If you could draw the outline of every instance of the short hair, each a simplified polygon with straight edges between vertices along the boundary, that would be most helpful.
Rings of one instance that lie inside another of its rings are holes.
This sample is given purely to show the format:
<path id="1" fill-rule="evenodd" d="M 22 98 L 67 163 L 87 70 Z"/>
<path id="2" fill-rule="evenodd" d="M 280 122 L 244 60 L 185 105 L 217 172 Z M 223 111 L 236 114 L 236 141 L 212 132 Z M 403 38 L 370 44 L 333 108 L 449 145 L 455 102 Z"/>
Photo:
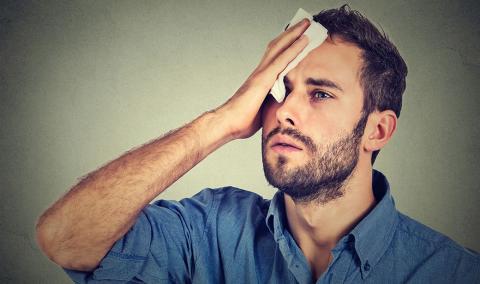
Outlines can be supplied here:
<path id="1" fill-rule="evenodd" d="M 324 10 L 313 16 L 313 20 L 324 26 L 328 31 L 329 37 L 338 36 L 343 40 L 359 47 L 362 51 L 363 64 L 360 71 L 360 84 L 363 89 L 364 94 L 363 107 L 363 114 L 367 116 L 374 111 L 392 110 L 399 118 L 402 105 L 402 96 L 406 86 L 407 66 L 394 44 L 389 40 L 383 29 L 380 31 L 365 17 L 357 11 L 353 10 L 346 4 L 337 9 Z M 371 163 L 373 165 L 379 150 L 373 152 Z"/>

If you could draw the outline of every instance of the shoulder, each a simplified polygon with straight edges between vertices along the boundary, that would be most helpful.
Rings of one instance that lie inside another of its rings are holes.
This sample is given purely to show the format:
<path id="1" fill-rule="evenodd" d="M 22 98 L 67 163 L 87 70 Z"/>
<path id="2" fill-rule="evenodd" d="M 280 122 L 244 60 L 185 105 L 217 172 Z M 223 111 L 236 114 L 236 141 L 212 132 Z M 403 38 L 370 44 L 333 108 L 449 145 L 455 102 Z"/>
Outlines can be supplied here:
<path id="1" fill-rule="evenodd" d="M 202 216 L 205 226 L 205 231 L 213 232 L 219 230 L 231 236 L 239 234 L 248 227 L 248 231 L 252 231 L 257 229 L 264 224 L 270 203 L 270 200 L 265 199 L 259 194 L 246 190 L 230 186 L 220 188 L 203 190 L 191 198 L 180 201 L 186 206 L 190 206 L 198 200 L 208 200 L 209 205 L 207 211 Z M 197 214 L 190 210 L 191 215 Z M 216 236 L 209 236 L 212 238 L 216 238 Z M 197 216 L 195 219 L 199 219 Z"/>
<path id="2" fill-rule="evenodd" d="M 404 214 L 399 213 L 399 224 L 398 226 L 399 234 L 404 237 L 411 242 L 415 242 L 422 246 L 427 246 L 433 249 L 440 249 L 444 248 L 453 252 L 456 251 L 462 254 L 465 253 L 465 256 L 470 257 L 474 260 L 480 262 L 480 255 L 476 253 L 471 250 L 466 249 L 450 238 L 443 234 L 419 222 Z"/>
<path id="3" fill-rule="evenodd" d="M 183 199 L 180 203 L 189 203 L 195 200 L 201 200 L 208 201 L 211 206 L 210 211 L 215 212 L 218 214 L 230 214 L 243 212 L 247 212 L 252 210 L 257 211 L 267 211 L 270 203 L 270 200 L 265 199 L 260 195 L 251 191 L 230 186 L 213 189 L 209 188 L 201 191 L 190 199 Z"/>
<path id="4" fill-rule="evenodd" d="M 195 206 L 197 209 L 211 206 L 215 203 L 222 201 L 233 201 L 244 202 L 248 200 L 250 201 L 261 202 L 265 200 L 259 195 L 253 192 L 246 190 L 230 186 L 226 187 L 214 188 L 206 188 L 200 191 L 191 197 L 184 198 L 179 201 L 161 199 L 156 201 L 151 204 L 155 207 L 164 207 L 172 209 L 179 207 L 188 207 Z"/>
<path id="5" fill-rule="evenodd" d="M 262 196 L 258 194 L 251 191 L 231 186 L 226 186 L 228 187 L 224 187 L 212 189 L 207 189 L 203 190 L 196 195 L 200 196 L 206 194 L 212 195 L 214 199 L 221 201 L 235 201 L 241 204 L 246 202 L 248 204 L 253 203 L 262 203 L 266 201 Z"/>
<path id="6" fill-rule="evenodd" d="M 206 222 L 211 216 L 227 212 L 235 212 L 248 210 L 248 208 L 256 208 L 262 211 L 269 208 L 270 200 L 265 199 L 258 194 L 250 191 L 230 186 L 218 188 L 206 188 L 191 197 L 181 199 L 180 201 L 166 200 L 158 200 L 146 208 L 146 211 L 167 211 L 162 213 L 170 216 L 174 215 L 188 217 L 196 219 L 201 218 Z"/>
<path id="7" fill-rule="evenodd" d="M 238 188 L 231 186 L 216 188 L 208 188 L 201 191 L 190 198 L 181 199 L 180 203 L 185 203 L 192 202 L 192 200 L 198 201 L 202 201 L 215 204 L 220 202 L 222 205 L 235 206 L 248 206 L 254 204 L 263 204 L 270 201 L 263 198 L 263 197 L 258 194 L 248 190 Z"/>
<path id="8" fill-rule="evenodd" d="M 420 246 L 422 245 L 426 245 L 434 247 L 439 247 L 453 241 L 451 241 L 448 237 L 437 231 L 419 222 L 404 214 L 400 213 L 399 214 L 398 234 L 405 240 L 412 242 L 418 242 Z"/>
<path id="9" fill-rule="evenodd" d="M 480 280 L 480 255 L 472 250 L 465 248 L 447 236 L 407 216 L 399 212 L 399 221 L 393 246 L 397 249 L 397 253 L 424 267 L 425 269 L 439 272 L 444 271 L 445 278 L 449 272 L 452 279 L 458 279 L 458 277 L 472 277 Z"/>

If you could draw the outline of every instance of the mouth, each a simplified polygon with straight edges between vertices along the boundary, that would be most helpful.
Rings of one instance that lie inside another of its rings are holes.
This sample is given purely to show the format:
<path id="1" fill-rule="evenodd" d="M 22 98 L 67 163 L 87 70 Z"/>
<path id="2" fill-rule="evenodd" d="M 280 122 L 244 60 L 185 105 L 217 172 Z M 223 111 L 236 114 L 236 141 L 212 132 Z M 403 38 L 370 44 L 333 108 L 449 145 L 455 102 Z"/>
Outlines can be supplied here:
<path id="1" fill-rule="evenodd" d="M 278 135 L 273 138 L 271 144 L 271 148 L 274 152 L 281 153 L 289 153 L 302 151 L 303 149 L 289 137 L 284 135 Z"/>

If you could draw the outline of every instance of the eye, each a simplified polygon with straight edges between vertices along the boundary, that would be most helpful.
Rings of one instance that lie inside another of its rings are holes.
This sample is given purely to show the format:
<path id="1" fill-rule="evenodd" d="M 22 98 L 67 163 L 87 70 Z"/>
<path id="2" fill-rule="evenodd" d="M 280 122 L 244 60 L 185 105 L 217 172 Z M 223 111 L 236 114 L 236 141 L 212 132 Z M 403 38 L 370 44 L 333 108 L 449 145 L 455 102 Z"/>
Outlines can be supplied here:
<path id="1" fill-rule="evenodd" d="M 285 85 L 285 98 L 290 94 L 291 90 L 288 86 Z"/>
<path id="2" fill-rule="evenodd" d="M 317 100 L 323 100 L 328 99 L 333 97 L 327 93 L 323 91 L 317 91 L 319 90 L 312 92 L 312 96 L 311 94 L 312 99 Z"/>

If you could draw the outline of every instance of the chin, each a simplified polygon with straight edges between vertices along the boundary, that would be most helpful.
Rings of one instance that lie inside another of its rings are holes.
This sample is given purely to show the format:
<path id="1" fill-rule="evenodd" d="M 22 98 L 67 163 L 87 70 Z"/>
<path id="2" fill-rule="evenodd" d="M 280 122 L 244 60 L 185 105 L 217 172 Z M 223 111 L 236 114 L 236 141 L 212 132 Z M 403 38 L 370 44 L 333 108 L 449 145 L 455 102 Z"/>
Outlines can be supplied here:
<path id="1" fill-rule="evenodd" d="M 304 153 L 306 152 L 302 151 L 300 152 L 284 153 L 277 153 L 270 149 L 267 153 L 267 158 L 270 163 L 270 165 L 275 165 L 279 160 L 283 160 L 286 164 L 293 165 L 300 165 L 306 163 L 306 158 Z"/>

